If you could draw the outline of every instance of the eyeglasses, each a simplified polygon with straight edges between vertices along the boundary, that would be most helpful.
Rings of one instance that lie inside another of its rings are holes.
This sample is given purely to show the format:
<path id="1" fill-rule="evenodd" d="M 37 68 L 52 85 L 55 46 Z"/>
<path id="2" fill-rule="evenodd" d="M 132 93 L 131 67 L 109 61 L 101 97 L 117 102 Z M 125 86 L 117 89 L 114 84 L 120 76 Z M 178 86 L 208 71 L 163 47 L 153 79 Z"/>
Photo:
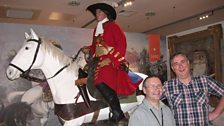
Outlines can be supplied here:
<path id="1" fill-rule="evenodd" d="M 145 88 L 156 89 L 162 89 L 162 85 L 156 85 L 158 86 L 154 85 L 150 85 Z"/>

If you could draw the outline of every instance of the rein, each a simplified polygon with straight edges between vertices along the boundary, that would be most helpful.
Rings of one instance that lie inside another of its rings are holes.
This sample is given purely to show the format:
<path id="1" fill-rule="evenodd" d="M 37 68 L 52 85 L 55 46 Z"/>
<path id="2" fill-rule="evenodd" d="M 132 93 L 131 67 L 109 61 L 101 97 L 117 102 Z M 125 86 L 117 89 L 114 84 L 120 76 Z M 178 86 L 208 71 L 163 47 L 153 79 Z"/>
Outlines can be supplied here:
<path id="1" fill-rule="evenodd" d="M 73 57 L 70 58 L 72 58 L 72 62 L 66 65 L 61 68 L 52 76 L 48 78 L 42 79 L 35 77 L 29 75 L 30 72 L 32 67 L 36 60 L 38 52 L 39 52 L 40 45 L 42 42 L 40 38 L 38 40 L 34 39 L 28 39 L 27 42 L 33 41 L 38 43 L 34 56 L 33 60 L 29 68 L 26 70 L 25 71 L 21 69 L 21 68 L 14 64 L 10 63 L 9 65 L 16 68 L 17 69 L 23 73 L 19 76 L 30 81 L 38 82 L 38 83 L 46 81 L 55 77 L 56 76 L 62 71 L 73 63 L 77 58 L 82 49 L 81 47 L 78 52 L 73 59 Z"/>

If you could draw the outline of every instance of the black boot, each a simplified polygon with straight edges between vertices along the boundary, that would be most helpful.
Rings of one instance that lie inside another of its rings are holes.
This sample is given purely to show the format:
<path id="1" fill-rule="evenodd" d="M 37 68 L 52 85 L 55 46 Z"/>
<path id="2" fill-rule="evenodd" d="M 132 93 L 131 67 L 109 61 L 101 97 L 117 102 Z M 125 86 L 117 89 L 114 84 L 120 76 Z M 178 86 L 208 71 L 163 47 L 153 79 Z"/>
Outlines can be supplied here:
<path id="1" fill-rule="evenodd" d="M 115 91 L 105 84 L 103 83 L 99 83 L 101 84 L 97 84 L 96 87 L 102 95 L 109 105 L 112 110 L 112 117 L 110 119 L 111 121 L 116 122 L 120 121 L 121 119 L 125 118 L 123 111 L 121 109 L 119 100 Z"/>

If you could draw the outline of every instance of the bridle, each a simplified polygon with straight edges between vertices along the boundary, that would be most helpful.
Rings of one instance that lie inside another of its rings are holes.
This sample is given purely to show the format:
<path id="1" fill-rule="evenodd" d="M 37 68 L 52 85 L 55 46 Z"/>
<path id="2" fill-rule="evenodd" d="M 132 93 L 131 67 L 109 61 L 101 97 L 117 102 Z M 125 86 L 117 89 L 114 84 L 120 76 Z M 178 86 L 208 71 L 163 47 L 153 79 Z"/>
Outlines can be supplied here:
<path id="1" fill-rule="evenodd" d="M 39 38 L 38 40 L 34 39 L 29 39 L 25 42 L 31 42 L 29 41 L 37 42 L 37 44 L 38 44 L 33 57 L 33 60 L 29 68 L 26 70 L 25 71 L 16 65 L 11 63 L 8 65 L 14 67 L 20 71 L 21 72 L 23 73 L 19 76 L 24 77 L 28 77 L 29 75 L 29 71 L 30 73 L 32 66 L 33 68 L 33 65 L 35 62 L 36 61 L 39 50 L 41 43 L 41 39 Z"/>
<path id="2" fill-rule="evenodd" d="M 11 66 L 19 70 L 22 74 L 19 76 L 26 79 L 30 81 L 41 82 L 47 81 L 47 80 L 55 77 L 56 76 L 62 71 L 66 68 L 76 60 L 81 50 L 81 48 L 78 52 L 74 58 L 72 58 L 72 62 L 64 66 L 58 70 L 55 74 L 50 77 L 43 79 L 42 79 L 35 77 L 30 76 L 29 74 L 37 58 L 38 53 L 40 48 L 40 46 L 42 42 L 40 38 L 38 40 L 34 39 L 29 39 L 25 42 L 30 42 L 30 41 L 34 42 L 38 42 L 36 43 L 38 44 L 33 57 L 33 60 L 31 64 L 27 70 L 24 70 L 17 66 L 17 65 L 10 63 L 9 66 Z"/>

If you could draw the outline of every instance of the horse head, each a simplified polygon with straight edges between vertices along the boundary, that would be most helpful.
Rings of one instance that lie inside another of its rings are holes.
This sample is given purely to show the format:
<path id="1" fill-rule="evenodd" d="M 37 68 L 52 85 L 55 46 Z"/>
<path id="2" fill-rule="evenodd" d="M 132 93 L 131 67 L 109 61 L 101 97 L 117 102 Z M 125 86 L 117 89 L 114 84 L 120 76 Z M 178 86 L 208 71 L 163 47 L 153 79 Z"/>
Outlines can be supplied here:
<path id="1" fill-rule="evenodd" d="M 20 75 L 31 69 L 38 69 L 42 64 L 44 60 L 44 52 L 43 54 L 40 50 L 39 52 L 41 45 L 41 40 L 33 30 L 31 28 L 30 32 L 31 32 L 30 36 L 28 33 L 25 33 L 25 39 L 26 37 L 24 44 L 21 49 L 20 49 L 16 55 L 12 60 L 9 65 L 9 66 L 6 71 L 7 77 L 11 80 L 15 80 L 13 79 L 19 78 Z"/>

